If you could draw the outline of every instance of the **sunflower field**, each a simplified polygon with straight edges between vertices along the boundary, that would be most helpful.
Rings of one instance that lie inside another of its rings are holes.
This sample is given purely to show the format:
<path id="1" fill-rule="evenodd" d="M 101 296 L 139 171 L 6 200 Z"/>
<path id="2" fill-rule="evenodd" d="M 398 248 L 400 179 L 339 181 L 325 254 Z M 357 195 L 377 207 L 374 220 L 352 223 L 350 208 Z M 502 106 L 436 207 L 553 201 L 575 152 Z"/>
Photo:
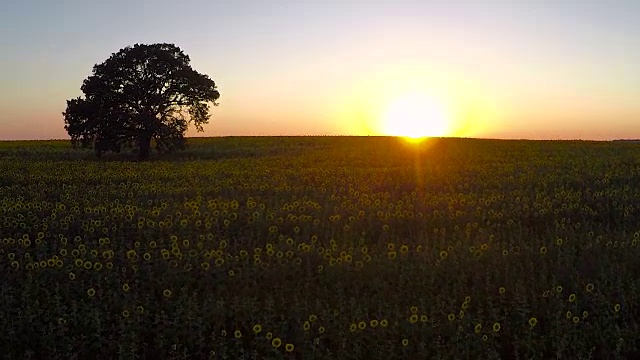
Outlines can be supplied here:
<path id="1" fill-rule="evenodd" d="M 0 359 L 580 359 L 639 359 L 640 355 L 640 144 L 611 142 L 432 139 L 415 144 L 387 137 L 313 137 L 231 138 L 190 139 L 188 151 L 143 162 L 131 161 L 126 154 L 94 159 L 92 151 L 72 150 L 68 141 L 0 142 Z"/>

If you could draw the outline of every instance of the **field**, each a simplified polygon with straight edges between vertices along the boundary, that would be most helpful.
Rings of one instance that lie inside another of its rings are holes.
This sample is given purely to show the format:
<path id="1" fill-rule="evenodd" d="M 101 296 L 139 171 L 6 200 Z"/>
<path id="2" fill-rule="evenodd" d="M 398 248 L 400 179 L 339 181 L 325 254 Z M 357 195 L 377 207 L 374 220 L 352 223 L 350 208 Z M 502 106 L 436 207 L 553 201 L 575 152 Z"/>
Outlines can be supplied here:
<path id="1" fill-rule="evenodd" d="M 188 151 L 140 163 L 121 155 L 94 159 L 90 150 L 72 150 L 66 141 L 0 143 L 0 357 L 4 359 L 620 359 L 640 357 L 640 143 L 436 139 L 413 145 L 394 138 L 293 137 L 191 139 Z"/>

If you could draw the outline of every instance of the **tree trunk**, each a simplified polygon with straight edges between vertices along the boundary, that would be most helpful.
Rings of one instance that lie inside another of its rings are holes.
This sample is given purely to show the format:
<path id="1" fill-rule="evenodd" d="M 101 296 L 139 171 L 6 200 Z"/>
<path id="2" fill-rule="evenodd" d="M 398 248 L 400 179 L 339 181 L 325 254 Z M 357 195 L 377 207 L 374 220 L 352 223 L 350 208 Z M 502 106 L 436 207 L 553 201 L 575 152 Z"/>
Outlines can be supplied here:
<path id="1" fill-rule="evenodd" d="M 149 158 L 151 146 L 152 134 L 150 133 L 144 133 L 139 137 L 138 152 L 138 156 L 139 160 L 146 160 Z"/>

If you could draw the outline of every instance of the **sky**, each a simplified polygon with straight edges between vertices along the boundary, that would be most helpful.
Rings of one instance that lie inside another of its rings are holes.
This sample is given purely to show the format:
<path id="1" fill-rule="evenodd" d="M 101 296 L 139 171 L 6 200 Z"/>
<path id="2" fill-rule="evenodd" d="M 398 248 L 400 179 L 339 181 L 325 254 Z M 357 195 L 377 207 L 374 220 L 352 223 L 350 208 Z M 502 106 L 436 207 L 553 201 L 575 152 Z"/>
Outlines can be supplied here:
<path id="1" fill-rule="evenodd" d="M 68 100 L 82 95 L 81 82 L 91 74 L 92 67 L 124 47 L 139 43 L 174 43 L 190 56 L 192 68 L 213 78 L 222 94 L 203 133 L 189 131 L 190 136 L 300 135 L 408 135 L 423 132 L 428 135 L 494 138 L 569 139 L 601 140 L 640 137 L 640 1 L 457 1 L 311 1 L 188 0 L 180 1 L 120 0 L 3 0 L 0 21 L 0 140 L 67 138 L 62 114 Z"/>

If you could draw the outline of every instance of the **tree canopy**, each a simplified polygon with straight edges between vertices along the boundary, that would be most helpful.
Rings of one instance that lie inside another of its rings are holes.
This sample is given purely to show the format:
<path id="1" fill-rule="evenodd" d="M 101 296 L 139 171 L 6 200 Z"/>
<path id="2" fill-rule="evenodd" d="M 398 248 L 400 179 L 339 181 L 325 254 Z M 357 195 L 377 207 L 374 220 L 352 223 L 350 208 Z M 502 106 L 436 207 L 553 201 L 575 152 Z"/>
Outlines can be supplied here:
<path id="1" fill-rule="evenodd" d="M 104 62 L 93 67 L 92 75 L 85 79 L 81 87 L 84 96 L 69 100 L 64 115 L 65 127 L 74 146 L 93 147 L 98 156 L 107 151 L 119 152 L 124 148 L 130 148 L 137 152 L 139 159 L 148 159 L 153 144 L 160 153 L 185 148 L 185 133 L 191 123 L 199 131 L 203 131 L 203 125 L 209 122 L 210 105 L 216 106 L 220 95 L 213 80 L 191 68 L 189 56 L 173 44 L 161 43 L 150 45 L 138 44 L 124 48 L 113 54 Z"/>

